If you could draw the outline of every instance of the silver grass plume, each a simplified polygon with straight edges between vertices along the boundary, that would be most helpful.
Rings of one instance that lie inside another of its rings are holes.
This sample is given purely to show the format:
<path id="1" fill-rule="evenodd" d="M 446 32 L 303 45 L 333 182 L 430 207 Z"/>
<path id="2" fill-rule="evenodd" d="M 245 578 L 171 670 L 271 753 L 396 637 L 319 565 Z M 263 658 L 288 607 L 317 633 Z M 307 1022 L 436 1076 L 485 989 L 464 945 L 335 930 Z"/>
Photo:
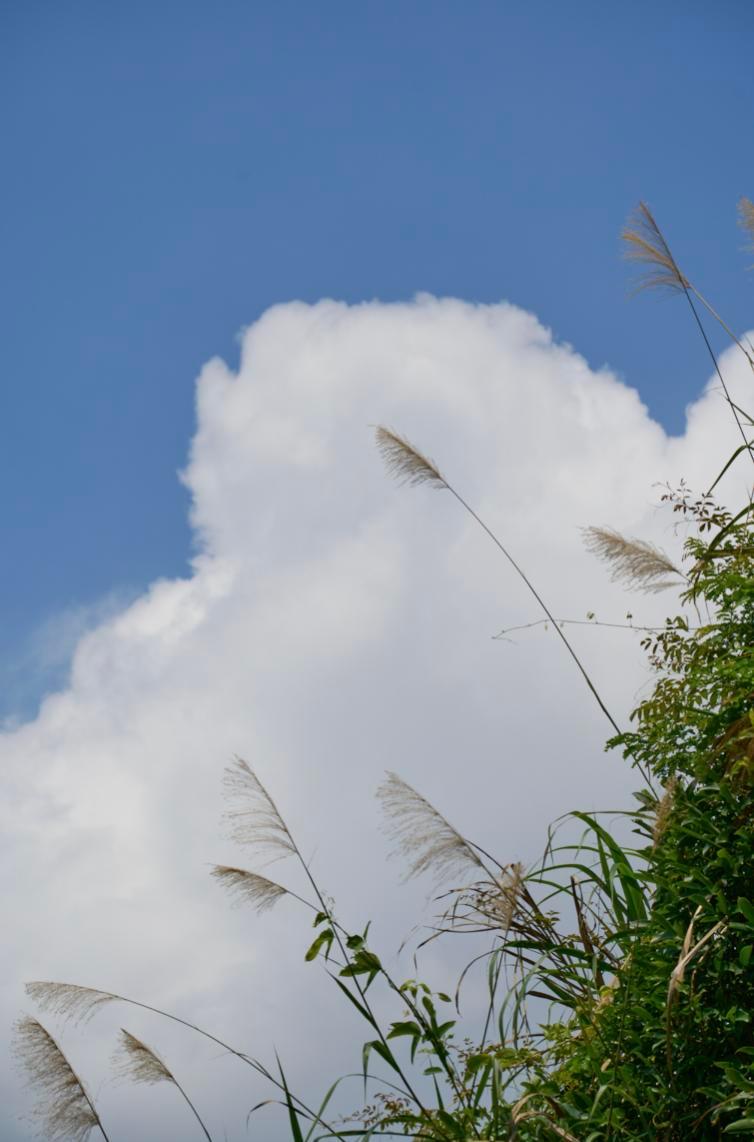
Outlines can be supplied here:
<path id="1" fill-rule="evenodd" d="M 95 1107 L 81 1080 L 73 1069 L 56 1041 L 40 1022 L 29 1016 L 24 1016 L 17 1023 L 15 1029 L 14 1054 L 26 1073 L 29 1085 L 36 1089 L 40 1099 L 31 1115 L 39 1124 L 39 1134 L 48 1142 L 67 1140 L 74 1142 L 86 1142 L 93 1128 L 98 1128 L 107 1141 L 107 1136 Z"/>
<path id="2" fill-rule="evenodd" d="M 631 587 L 650 593 L 658 592 L 678 585 L 678 579 L 685 580 L 685 575 L 669 558 L 666 554 L 649 542 L 625 537 L 613 529 L 594 527 L 584 529 L 586 546 L 591 552 L 611 565 L 611 580 L 616 581 L 622 580 Z"/>
<path id="3" fill-rule="evenodd" d="M 116 1074 L 120 1077 L 132 1079 L 132 1081 L 150 1084 L 166 1081 L 172 1084 L 176 1083 L 174 1076 L 157 1052 L 126 1030 L 121 1028 L 119 1049 L 114 1056 Z"/>
<path id="4" fill-rule="evenodd" d="M 662 233 L 646 203 L 641 202 L 631 216 L 621 235 L 625 243 L 625 258 L 634 262 L 644 271 L 637 281 L 637 291 L 647 288 L 665 288 L 685 296 L 705 345 L 743 441 L 754 463 L 754 451 L 750 446 L 736 407 L 731 398 L 716 356 L 697 311 L 692 293 L 744 354 L 753 370 L 754 356 L 715 309 L 681 271 Z M 750 201 L 744 198 L 739 206 L 741 219 L 746 229 L 754 219 L 749 212 Z"/>
<path id="5" fill-rule="evenodd" d="M 271 860 L 279 859 L 292 854 L 297 855 L 296 846 L 274 802 L 264 787 L 245 761 L 237 757 L 235 762 L 227 768 L 224 777 L 225 792 L 229 800 L 235 802 L 235 806 L 226 812 L 225 817 L 229 824 L 232 838 L 242 844 L 256 848 L 268 854 Z"/>
<path id="6" fill-rule="evenodd" d="M 408 862 L 407 878 L 431 871 L 438 882 L 456 870 L 473 868 L 476 873 L 480 868 L 486 872 L 485 866 L 470 844 L 419 792 L 391 771 L 378 790 L 378 797 L 388 820 L 387 832 L 396 843 L 396 849 Z"/>
<path id="7" fill-rule="evenodd" d="M 519 863 L 514 863 L 503 870 L 502 874 L 495 878 L 494 882 L 474 895 L 473 900 L 473 910 L 506 936 L 510 930 L 516 917 L 521 898 L 524 876 L 524 866 Z"/>
<path id="8" fill-rule="evenodd" d="M 234 897 L 237 904 L 247 903 L 252 905 L 259 914 L 269 909 L 283 896 L 288 895 L 288 889 L 256 873 L 243 869 L 221 865 L 216 865 L 210 874 Z"/>
<path id="9" fill-rule="evenodd" d="M 377 426 L 375 433 L 377 446 L 388 471 L 393 476 L 401 483 L 413 486 L 427 484 L 440 488 L 447 488 L 447 483 L 434 462 L 425 456 L 404 437 L 394 431 L 383 426 Z"/>
<path id="10" fill-rule="evenodd" d="M 649 288 L 665 288 L 685 293 L 691 285 L 679 268 L 665 239 L 650 210 L 646 203 L 641 201 L 630 217 L 621 234 L 625 247 L 625 256 L 627 260 L 637 263 L 643 271 L 637 282 L 637 290 Z"/>
<path id="11" fill-rule="evenodd" d="M 121 1029 L 120 1045 L 114 1056 L 117 1077 L 127 1078 L 133 1081 L 148 1084 L 167 1082 L 176 1087 L 190 1108 L 207 1139 L 212 1142 L 207 1129 L 190 1099 L 183 1088 L 157 1052 L 125 1029 Z"/>
<path id="12" fill-rule="evenodd" d="M 662 798 L 657 802 L 653 827 L 653 845 L 657 846 L 665 831 L 671 814 L 679 782 L 677 776 L 672 776 L 665 786 Z"/>
<path id="13" fill-rule="evenodd" d="M 78 985 L 47 981 L 34 981 L 26 984 L 26 993 L 40 1008 L 76 1022 L 88 1022 L 101 1006 L 117 1001 L 121 998 L 112 993 Z"/>

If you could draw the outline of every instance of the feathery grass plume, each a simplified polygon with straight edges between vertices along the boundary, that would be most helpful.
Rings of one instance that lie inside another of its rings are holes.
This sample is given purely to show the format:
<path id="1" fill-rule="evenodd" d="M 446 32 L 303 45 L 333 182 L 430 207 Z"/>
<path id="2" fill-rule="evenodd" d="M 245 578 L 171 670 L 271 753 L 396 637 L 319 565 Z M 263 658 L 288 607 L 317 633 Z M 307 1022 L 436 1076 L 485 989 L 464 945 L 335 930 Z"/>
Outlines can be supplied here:
<path id="1" fill-rule="evenodd" d="M 644 268 L 644 272 L 637 282 L 637 292 L 646 288 L 665 288 L 684 295 L 688 303 L 717 375 L 742 439 L 754 463 L 754 453 L 749 444 L 735 404 L 732 400 L 716 356 L 695 306 L 695 296 L 743 353 L 752 369 L 754 369 L 754 356 L 710 303 L 681 271 L 662 233 L 646 203 L 641 202 L 631 216 L 621 235 L 626 244 L 625 253 L 626 258 Z M 748 219 L 748 214 L 744 212 L 743 217 Z"/>
<path id="2" fill-rule="evenodd" d="M 211 1142 L 211 1136 L 190 1099 L 181 1085 L 156 1051 L 125 1029 L 121 1029 L 120 1045 L 113 1057 L 118 1077 L 127 1078 L 135 1082 L 154 1084 L 161 1082 L 167 1082 L 176 1087 L 195 1116 L 206 1138 Z"/>
<path id="3" fill-rule="evenodd" d="M 72 984 L 48 981 L 34 981 L 26 984 L 26 992 L 41 1008 L 76 1022 L 88 1021 L 101 1005 L 111 1002 L 122 1002 L 165 1018 L 200 1035 L 251 1067 L 264 1078 L 282 1089 L 275 1077 L 260 1061 L 236 1048 L 192 1022 L 157 1007 L 118 994 Z M 330 1129 L 323 1117 L 298 1098 L 298 1105 L 311 1119 Z"/>
<path id="4" fill-rule="evenodd" d="M 383 426 L 378 426 L 375 431 L 377 447 L 390 474 L 403 484 L 414 486 L 426 483 L 439 488 L 447 488 L 447 484 L 436 465 L 405 438 L 396 432 Z"/>
<path id="5" fill-rule="evenodd" d="M 229 866 L 216 865 L 210 874 L 234 897 L 237 904 L 250 903 L 259 914 L 269 909 L 283 896 L 288 895 L 288 889 L 254 872 Z"/>
<path id="6" fill-rule="evenodd" d="M 754 249 L 754 203 L 748 197 L 742 197 L 739 202 L 738 206 L 739 216 L 739 223 L 748 233 L 752 240 L 752 244 L 751 249 Z"/>
<path id="7" fill-rule="evenodd" d="M 649 542 L 625 537 L 613 529 L 597 527 L 584 528 L 585 542 L 587 549 L 611 565 L 611 579 L 615 581 L 622 580 L 630 586 L 645 592 L 658 592 L 678 585 L 677 579 L 685 580 L 686 576 L 669 558 L 666 554 Z"/>
<path id="8" fill-rule="evenodd" d="M 665 239 L 646 203 L 640 202 L 638 207 L 634 210 L 620 236 L 625 243 L 625 256 L 627 260 L 637 263 L 643 271 L 637 282 L 637 291 L 649 288 L 666 288 L 684 293 L 690 288 L 690 284 L 679 268 Z"/>
<path id="9" fill-rule="evenodd" d="M 126 1030 L 121 1028 L 120 1046 L 113 1057 L 118 1077 L 131 1079 L 132 1081 L 153 1084 L 164 1081 L 176 1084 L 174 1076 L 157 1052 Z"/>
<path id="10" fill-rule="evenodd" d="M 474 911 L 506 936 L 514 923 L 522 895 L 524 868 L 521 863 L 514 863 L 506 868 L 493 882 L 474 895 L 472 902 Z"/>
<path id="11" fill-rule="evenodd" d="M 296 846 L 274 802 L 262 784 L 244 760 L 237 757 L 234 763 L 226 769 L 224 777 L 226 796 L 231 800 L 237 802 L 237 806 L 227 811 L 224 818 L 229 822 L 231 836 L 240 843 L 267 853 L 272 861 L 292 854 L 298 855 Z"/>
<path id="12" fill-rule="evenodd" d="M 40 1136 L 48 1142 L 67 1140 L 74 1142 L 86 1142 L 93 1128 L 98 1128 L 107 1142 L 108 1138 L 94 1105 L 83 1083 L 74 1070 L 56 1041 L 40 1022 L 29 1016 L 24 1016 L 17 1022 L 15 1030 L 14 1054 L 26 1073 L 30 1085 L 37 1090 L 40 1099 L 32 1114 L 39 1123 Z"/>
<path id="13" fill-rule="evenodd" d="M 387 832 L 397 844 L 396 851 L 408 860 L 409 866 L 406 879 L 431 870 L 438 883 L 455 870 L 470 869 L 488 871 L 471 845 L 420 793 L 394 773 L 389 772 L 386 779 L 379 788 L 377 795 L 388 820 Z"/>
<path id="14" fill-rule="evenodd" d="M 666 784 L 663 795 L 657 805 L 652 834 L 654 847 L 658 844 L 667 826 L 672 809 L 678 784 L 678 776 L 672 776 Z"/>
<path id="15" fill-rule="evenodd" d="M 754 240 L 754 203 L 748 197 L 742 197 L 739 202 L 738 206 L 739 212 L 739 219 L 741 226 L 747 230 Z"/>
<path id="16" fill-rule="evenodd" d="M 71 984 L 47 981 L 33 981 L 25 985 L 26 994 L 42 1009 L 76 1022 L 88 1022 L 101 1006 L 118 1001 L 121 997 L 111 993 L 92 988 Z"/>

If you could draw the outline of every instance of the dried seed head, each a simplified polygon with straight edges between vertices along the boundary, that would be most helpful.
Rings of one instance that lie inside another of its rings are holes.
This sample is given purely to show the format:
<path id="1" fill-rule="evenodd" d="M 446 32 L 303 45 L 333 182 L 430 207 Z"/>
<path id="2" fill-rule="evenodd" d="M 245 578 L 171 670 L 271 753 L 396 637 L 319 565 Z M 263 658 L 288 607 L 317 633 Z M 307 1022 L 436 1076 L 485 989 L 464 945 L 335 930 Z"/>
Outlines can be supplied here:
<path id="1" fill-rule="evenodd" d="M 690 285 L 678 266 L 664 237 L 647 205 L 642 201 L 632 214 L 621 235 L 625 245 L 625 258 L 637 264 L 643 272 L 637 282 L 637 290 L 648 288 L 666 288 L 676 291 L 686 292 Z"/>
<path id="2" fill-rule="evenodd" d="M 101 1006 L 120 999 L 115 994 L 77 985 L 47 981 L 34 981 L 26 984 L 26 993 L 40 1008 L 74 1022 L 88 1022 Z"/>
<path id="3" fill-rule="evenodd" d="M 741 197 L 738 205 L 739 215 L 739 223 L 744 230 L 746 230 L 751 240 L 751 244 L 748 248 L 754 251 L 754 202 L 745 197 Z"/>
<path id="4" fill-rule="evenodd" d="M 653 829 L 653 844 L 657 846 L 667 826 L 673 806 L 679 778 L 672 776 L 665 786 L 663 795 L 657 804 Z"/>
<path id="5" fill-rule="evenodd" d="M 284 887 L 254 872 L 233 867 L 219 865 L 214 867 L 211 874 L 234 897 L 237 904 L 247 903 L 252 905 L 259 914 L 271 908 L 283 896 L 289 894 Z"/>
<path id="6" fill-rule="evenodd" d="M 26 1016 L 18 1021 L 15 1028 L 14 1045 L 15 1057 L 26 1074 L 28 1082 L 38 1093 L 39 1100 L 31 1115 L 38 1124 L 40 1136 L 50 1142 L 67 1140 L 71 1142 L 86 1142 L 92 1129 L 101 1125 L 97 1112 L 84 1086 L 54 1038 L 36 1019 Z"/>
<path id="7" fill-rule="evenodd" d="M 613 529 L 594 527 L 584 528 L 585 542 L 587 549 L 611 565 L 611 579 L 615 581 L 622 580 L 629 586 L 642 591 L 654 593 L 679 585 L 679 580 L 685 580 L 683 572 L 675 566 L 666 554 L 649 542 L 625 537 Z"/>
<path id="8" fill-rule="evenodd" d="M 387 831 L 396 843 L 396 849 L 408 862 L 407 878 L 431 871 L 438 882 L 456 870 L 473 868 L 475 873 L 484 866 L 471 845 L 424 797 L 394 773 L 389 773 L 377 792 L 388 820 Z"/>
<path id="9" fill-rule="evenodd" d="M 389 473 L 401 483 L 412 485 L 428 484 L 441 488 L 446 488 L 447 484 L 434 462 L 427 458 L 405 438 L 397 433 L 383 426 L 378 426 L 376 430 L 376 440 L 378 448 Z"/>
<path id="10" fill-rule="evenodd" d="M 164 1081 L 176 1084 L 176 1080 L 164 1062 L 156 1052 L 142 1041 L 124 1029 L 121 1029 L 119 1049 L 114 1056 L 115 1068 L 118 1076 L 137 1082 L 152 1084 Z"/>
<path id="11" fill-rule="evenodd" d="M 497 879 L 496 890 L 490 893 L 485 902 L 486 914 L 505 935 L 509 932 L 515 919 L 521 897 L 521 891 L 523 883 L 524 869 L 522 864 L 515 863 L 507 867 L 502 875 Z"/>
<path id="12" fill-rule="evenodd" d="M 239 758 L 225 771 L 224 781 L 226 795 L 235 805 L 225 813 L 225 817 L 229 824 L 231 836 L 241 844 L 256 848 L 274 860 L 296 853 L 295 845 L 286 825 L 269 794 L 245 761 Z"/>

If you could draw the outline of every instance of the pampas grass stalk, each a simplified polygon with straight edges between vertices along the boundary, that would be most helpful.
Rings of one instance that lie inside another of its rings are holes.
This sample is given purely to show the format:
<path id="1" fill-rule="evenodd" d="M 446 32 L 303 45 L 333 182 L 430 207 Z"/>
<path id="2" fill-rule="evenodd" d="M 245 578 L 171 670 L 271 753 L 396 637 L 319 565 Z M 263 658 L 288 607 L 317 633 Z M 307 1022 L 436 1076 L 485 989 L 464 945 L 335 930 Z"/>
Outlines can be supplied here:
<path id="1" fill-rule="evenodd" d="M 605 704 L 573 647 L 539 593 L 521 567 L 494 533 L 469 504 L 439 471 L 436 465 L 423 454 L 408 440 L 393 430 L 379 425 L 376 430 L 376 443 L 388 470 L 400 482 L 412 485 L 425 484 L 448 490 L 485 532 L 505 557 L 533 595 L 557 633 L 577 667 L 600 708 L 617 735 L 622 731 Z"/>
<path id="2" fill-rule="evenodd" d="M 25 1071 L 30 1085 L 38 1091 L 39 1099 L 33 1114 L 40 1122 L 40 1130 L 47 1142 L 66 1139 L 72 1142 L 86 1142 L 92 1130 L 98 1128 L 106 1142 L 109 1138 L 90 1095 L 55 1039 L 39 1021 L 29 1016 L 24 1016 L 16 1023 L 14 1049 L 17 1059 Z"/>
<path id="3" fill-rule="evenodd" d="M 30 981 L 25 986 L 26 993 L 41 1009 L 77 1023 L 87 1023 L 101 1007 L 113 1003 L 122 1002 L 170 1020 L 200 1035 L 251 1067 L 261 1076 L 282 1091 L 282 1086 L 274 1074 L 258 1060 L 234 1047 L 197 1025 L 162 1009 L 116 993 L 79 985 L 56 981 Z M 342 1136 L 301 1099 L 297 1099 L 298 1105 L 311 1121 L 319 1123 L 336 1138 Z"/>
<path id="4" fill-rule="evenodd" d="M 345 965 L 350 965 L 352 961 L 341 925 L 337 923 L 333 915 L 332 905 L 326 898 L 288 827 L 269 793 L 244 759 L 236 758 L 234 763 L 226 769 L 224 782 L 227 797 L 233 802 L 233 807 L 225 815 L 233 838 L 244 845 L 258 848 L 268 853 L 273 860 L 292 855 L 297 858 L 316 897 L 321 913 L 329 919 L 334 938 Z M 352 975 L 352 982 L 358 994 L 360 1002 L 385 1051 L 391 1054 L 390 1047 L 358 975 Z M 405 1090 L 424 1116 L 428 1113 L 415 1089 L 399 1064 L 395 1061 L 395 1069 L 403 1084 Z"/>
<path id="5" fill-rule="evenodd" d="M 175 1086 L 193 1113 L 208 1142 L 213 1141 L 195 1106 L 184 1089 L 156 1051 L 125 1029 L 121 1029 L 120 1047 L 115 1057 L 117 1070 L 121 1077 L 128 1078 L 135 1082 L 150 1084 L 167 1082 Z"/>
<path id="6" fill-rule="evenodd" d="M 662 232 L 647 204 L 641 201 L 632 214 L 622 232 L 621 236 L 625 244 L 625 256 L 628 260 L 639 264 L 643 271 L 637 283 L 637 290 L 649 288 L 664 288 L 684 294 L 697 325 L 744 443 L 754 464 L 754 453 L 747 438 L 736 407 L 732 400 L 718 362 L 694 302 L 694 296 L 700 301 L 742 352 L 753 369 L 754 358 L 709 302 L 698 291 L 680 269 Z"/>

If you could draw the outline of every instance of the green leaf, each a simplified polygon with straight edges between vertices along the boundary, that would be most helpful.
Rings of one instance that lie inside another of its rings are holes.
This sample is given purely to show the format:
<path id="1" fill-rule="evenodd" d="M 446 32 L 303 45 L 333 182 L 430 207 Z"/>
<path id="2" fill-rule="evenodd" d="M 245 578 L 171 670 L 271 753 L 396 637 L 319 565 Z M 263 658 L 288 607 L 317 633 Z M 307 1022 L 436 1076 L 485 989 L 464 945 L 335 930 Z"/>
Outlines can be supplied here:
<path id="1" fill-rule="evenodd" d="M 739 897 L 737 901 L 737 908 L 746 918 L 749 923 L 754 927 L 754 906 L 750 901 L 743 897 Z"/>
<path id="2" fill-rule="evenodd" d="M 292 1098 L 280 1060 L 276 1052 L 276 1059 L 279 1071 L 285 1099 L 285 1103 L 288 1111 L 289 1121 L 294 1142 L 304 1142 L 304 1138 L 303 1133 L 299 1124 L 298 1113 L 295 1108 Z"/>
<path id="3" fill-rule="evenodd" d="M 386 1039 L 391 1039 L 406 1036 L 422 1038 L 422 1030 L 418 1024 L 412 1021 L 399 1021 L 392 1024 Z"/>
<path id="4" fill-rule="evenodd" d="M 334 936 L 333 930 L 329 928 L 322 931 L 315 939 L 305 954 L 305 962 L 311 962 L 316 958 L 322 948 L 326 947 L 325 959 L 327 958 Z"/>

